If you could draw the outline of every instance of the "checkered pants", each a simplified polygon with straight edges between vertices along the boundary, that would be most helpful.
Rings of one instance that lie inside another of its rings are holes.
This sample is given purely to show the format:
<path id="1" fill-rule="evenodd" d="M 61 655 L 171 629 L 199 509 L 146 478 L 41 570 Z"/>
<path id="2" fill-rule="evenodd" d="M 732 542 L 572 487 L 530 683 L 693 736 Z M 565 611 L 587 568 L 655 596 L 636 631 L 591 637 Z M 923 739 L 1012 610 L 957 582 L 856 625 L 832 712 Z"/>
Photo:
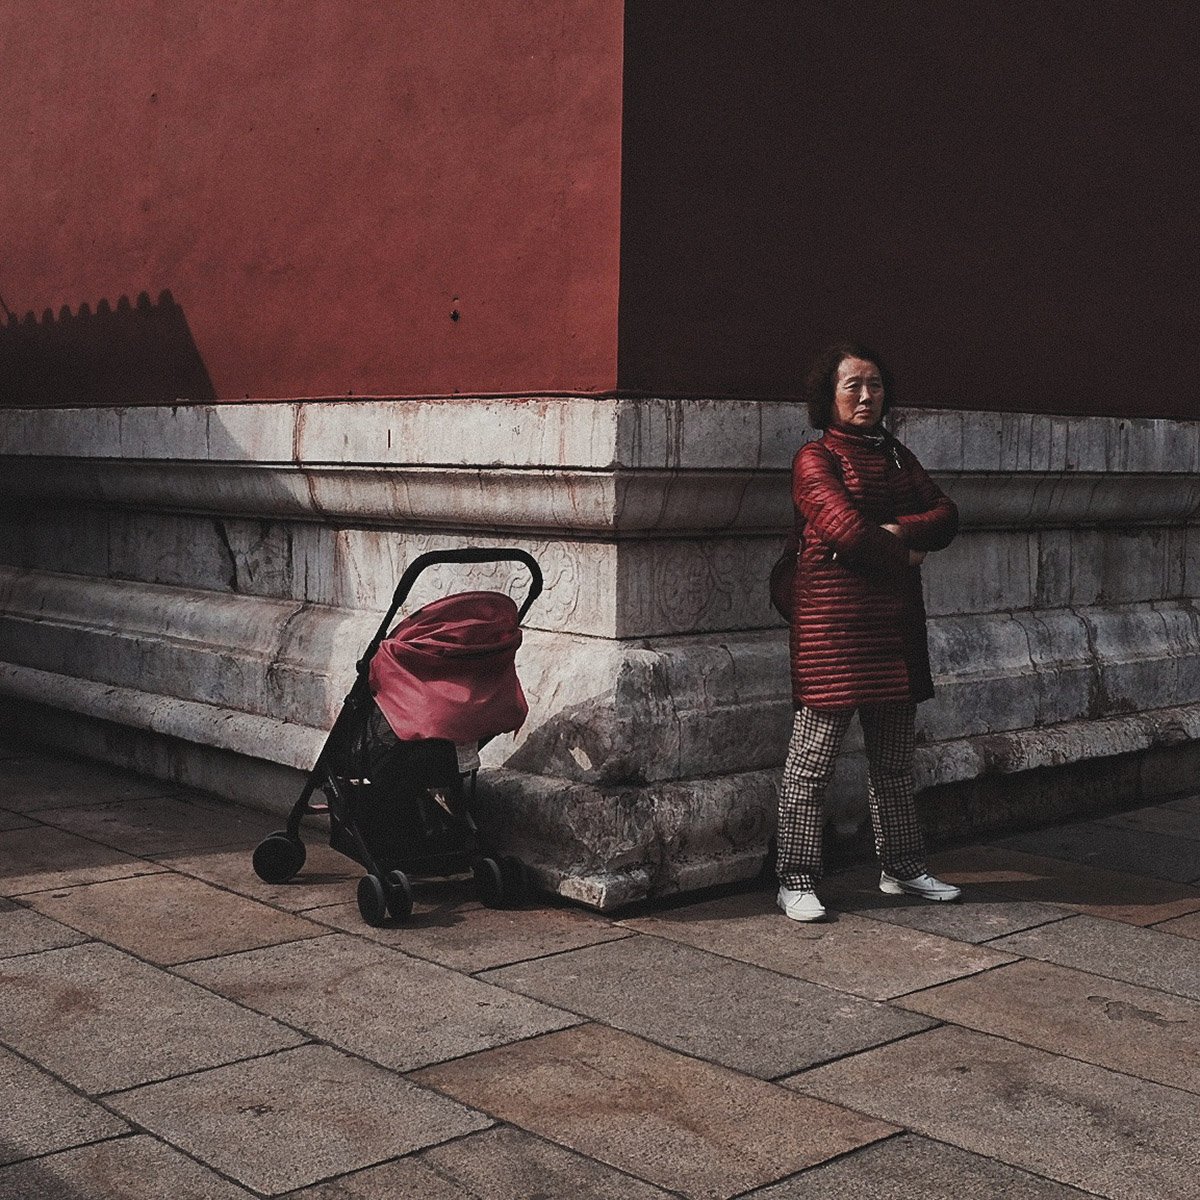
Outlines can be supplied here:
<path id="1" fill-rule="evenodd" d="M 822 833 L 824 822 L 824 795 L 855 710 L 818 711 L 802 707 L 796 714 L 779 796 L 777 839 L 777 876 L 782 887 L 812 890 L 822 874 Z M 878 857 L 887 873 L 904 880 L 925 872 L 924 843 L 916 815 L 913 769 L 915 704 L 902 702 L 859 707 L 868 766 L 868 798 Z"/>

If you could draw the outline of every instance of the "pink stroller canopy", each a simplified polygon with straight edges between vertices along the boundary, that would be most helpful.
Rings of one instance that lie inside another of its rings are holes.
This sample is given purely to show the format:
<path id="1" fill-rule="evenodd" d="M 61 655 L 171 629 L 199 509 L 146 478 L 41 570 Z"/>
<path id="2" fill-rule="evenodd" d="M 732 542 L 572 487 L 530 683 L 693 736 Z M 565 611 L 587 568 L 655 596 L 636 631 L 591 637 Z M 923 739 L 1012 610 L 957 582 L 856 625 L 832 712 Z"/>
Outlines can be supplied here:
<path id="1" fill-rule="evenodd" d="M 515 670 L 515 653 L 522 640 L 517 604 L 499 592 L 462 592 L 433 602 L 399 623 L 380 645 L 369 667 L 370 691 L 396 737 L 406 741 L 435 738 L 463 744 L 520 728 L 529 710 Z"/>

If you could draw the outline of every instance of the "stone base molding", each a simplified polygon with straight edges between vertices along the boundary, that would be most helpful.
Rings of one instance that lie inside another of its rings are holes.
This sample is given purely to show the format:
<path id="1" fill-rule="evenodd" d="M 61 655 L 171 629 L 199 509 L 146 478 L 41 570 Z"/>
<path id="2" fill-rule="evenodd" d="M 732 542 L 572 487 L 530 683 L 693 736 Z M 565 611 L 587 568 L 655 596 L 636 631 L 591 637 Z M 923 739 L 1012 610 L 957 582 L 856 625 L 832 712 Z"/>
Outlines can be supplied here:
<path id="1" fill-rule="evenodd" d="M 789 462 L 808 430 L 800 405 L 772 402 L 579 398 L 362 400 L 8 411 L 0 437 L 0 718 L 6 730 L 281 812 L 294 800 L 405 564 L 429 548 L 521 546 L 539 559 L 547 587 L 529 614 L 518 666 L 531 706 L 525 728 L 485 748 L 485 820 L 500 842 L 528 858 L 544 886 L 598 908 L 755 875 L 762 867 L 772 832 L 775 791 L 791 721 L 786 632 L 767 603 L 766 577 L 790 519 Z M 961 506 L 964 532 L 946 552 L 930 556 L 924 573 L 937 697 L 918 709 L 918 774 L 931 826 L 949 837 L 964 833 L 954 807 L 969 796 L 974 821 L 1037 821 L 1047 789 L 1040 781 L 1022 809 L 1021 780 L 1060 778 L 1082 812 L 1096 793 L 1067 786 L 1101 764 L 1178 760 L 1200 744 L 1200 425 L 1180 422 L 913 410 L 895 415 L 895 429 Z M 482 587 L 524 594 L 520 566 L 439 566 L 423 576 L 405 611 L 447 592 Z M 828 812 L 839 834 L 851 834 L 864 817 L 862 745 L 852 739 L 836 777 Z M 1134 792 L 1170 787 L 1178 773 L 1139 768 Z M 1013 781 L 991 810 L 979 800 L 998 777 Z"/>

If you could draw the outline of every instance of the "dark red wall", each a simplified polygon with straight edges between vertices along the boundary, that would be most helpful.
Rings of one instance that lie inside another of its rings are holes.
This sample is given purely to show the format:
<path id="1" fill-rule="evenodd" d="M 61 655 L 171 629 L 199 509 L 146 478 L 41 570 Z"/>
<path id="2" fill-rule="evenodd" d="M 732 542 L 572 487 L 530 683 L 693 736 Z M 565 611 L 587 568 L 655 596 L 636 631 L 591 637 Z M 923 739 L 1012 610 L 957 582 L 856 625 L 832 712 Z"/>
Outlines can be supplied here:
<path id="1" fill-rule="evenodd" d="M 10 311 L 39 315 L 26 341 L 65 346 L 79 329 L 59 329 L 58 312 L 170 292 L 195 343 L 179 351 L 189 365 L 174 373 L 201 399 L 205 373 L 218 397 L 608 389 L 615 385 L 622 31 L 621 0 L 369 0 L 108 0 L 0 1 L 3 106 L 0 292 Z M 129 343 L 145 334 L 135 306 L 118 323 Z"/>
<path id="2" fill-rule="evenodd" d="M 1198 159 L 1200 6 L 1118 0 L 1034 0 L 1024 3 L 957 3 L 950 0 L 757 0 L 743 5 L 657 0 L 626 5 L 625 90 L 619 382 L 632 391 L 779 396 L 794 393 L 805 361 L 820 345 L 847 333 L 868 341 L 892 361 L 905 401 L 925 405 L 1192 417 L 1197 412 L 1194 358 L 1200 341 L 1200 284 L 1193 177 Z"/>

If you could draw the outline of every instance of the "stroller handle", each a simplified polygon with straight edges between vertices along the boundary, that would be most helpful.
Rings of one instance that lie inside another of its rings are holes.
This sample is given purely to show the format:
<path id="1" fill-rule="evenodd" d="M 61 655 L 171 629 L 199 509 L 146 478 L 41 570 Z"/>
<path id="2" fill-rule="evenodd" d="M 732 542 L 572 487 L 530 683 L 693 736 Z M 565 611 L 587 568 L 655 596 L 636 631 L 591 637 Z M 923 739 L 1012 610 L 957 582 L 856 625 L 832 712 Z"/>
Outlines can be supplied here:
<path id="1" fill-rule="evenodd" d="M 524 565 L 530 573 L 531 583 L 525 599 L 519 608 L 518 621 L 522 619 L 543 589 L 543 576 L 535 559 L 528 552 L 515 548 L 507 548 L 495 550 L 480 548 L 466 548 L 455 550 L 430 551 L 421 555 L 410 564 L 402 576 L 394 598 L 391 616 L 405 599 L 421 573 L 431 566 L 444 563 L 483 563 L 512 561 Z"/>
<path id="2" fill-rule="evenodd" d="M 393 619 L 420 575 L 431 566 L 443 563 L 478 563 L 512 561 L 524 565 L 530 573 L 531 579 L 529 590 L 518 612 L 518 624 L 543 589 L 543 575 L 535 559 L 525 551 L 515 548 L 492 550 L 480 548 L 465 548 L 456 550 L 429 551 L 419 556 L 405 570 L 398 584 L 390 606 L 366 652 L 356 665 L 360 687 L 364 686 L 370 662 L 385 637 Z"/>

